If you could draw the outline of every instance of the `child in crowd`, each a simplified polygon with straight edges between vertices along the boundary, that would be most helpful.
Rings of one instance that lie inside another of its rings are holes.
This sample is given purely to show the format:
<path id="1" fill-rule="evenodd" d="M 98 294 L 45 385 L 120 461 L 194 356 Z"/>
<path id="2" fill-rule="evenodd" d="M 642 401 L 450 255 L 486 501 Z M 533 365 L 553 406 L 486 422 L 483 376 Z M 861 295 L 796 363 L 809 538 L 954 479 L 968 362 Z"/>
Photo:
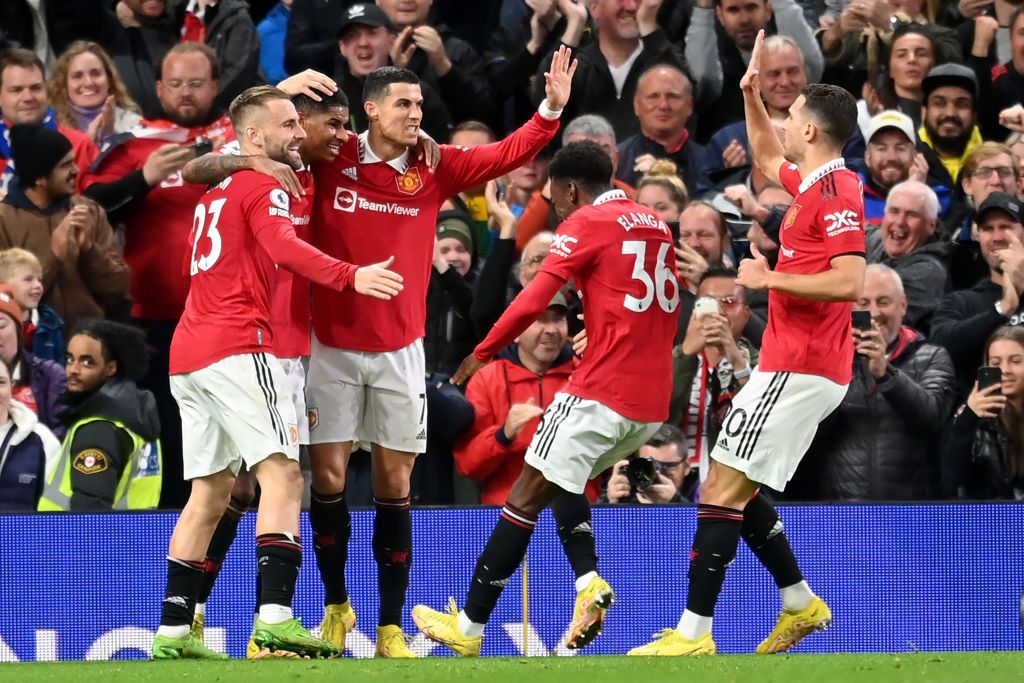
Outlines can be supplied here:
<path id="1" fill-rule="evenodd" d="M 21 307 L 24 315 L 24 348 L 32 353 L 35 357 L 53 361 L 63 365 L 65 355 L 64 322 L 50 306 L 40 303 L 44 293 L 43 276 L 41 264 L 34 254 L 24 249 L 15 247 L 0 252 L 0 283 L 9 287 L 17 304 Z"/>

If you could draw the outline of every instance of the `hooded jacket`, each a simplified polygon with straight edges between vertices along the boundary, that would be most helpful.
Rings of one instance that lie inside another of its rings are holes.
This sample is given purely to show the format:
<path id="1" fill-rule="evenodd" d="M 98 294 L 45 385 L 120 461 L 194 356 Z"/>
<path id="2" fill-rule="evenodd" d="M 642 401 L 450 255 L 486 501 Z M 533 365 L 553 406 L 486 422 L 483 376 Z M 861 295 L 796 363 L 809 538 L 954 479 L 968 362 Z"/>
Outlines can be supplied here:
<path id="1" fill-rule="evenodd" d="M 44 425 L 40 424 L 35 414 L 21 403 L 11 400 L 9 409 L 10 427 L 0 439 L 0 512 L 35 511 L 45 480 L 45 475 L 56 461 L 59 454 L 60 444 L 55 437 Z"/>
<path id="2" fill-rule="evenodd" d="M 88 474 L 75 467 L 71 469 L 71 510 L 96 510 L 112 508 L 115 494 L 121 475 L 134 449 L 132 437 L 112 422 L 96 421 L 84 425 L 72 433 L 71 457 L 89 450 L 100 451 L 105 459 L 105 468 Z M 156 440 L 160 434 L 160 424 L 155 399 L 149 391 L 140 389 L 131 380 L 112 380 L 76 404 L 69 393 L 64 397 L 69 406 L 63 418 L 71 433 L 76 423 L 88 418 L 99 417 L 119 421 L 145 440 Z"/>
<path id="3" fill-rule="evenodd" d="M 566 345 L 545 374 L 537 375 L 522 364 L 518 354 L 518 344 L 514 343 L 504 349 L 493 363 L 488 364 L 474 376 L 467 387 L 466 396 L 475 409 L 475 419 L 472 426 L 458 442 L 454 451 L 455 464 L 460 474 L 482 483 L 481 503 L 487 505 L 502 505 L 523 467 L 523 459 L 539 423 L 539 417 L 529 421 L 514 440 L 508 440 L 503 429 L 510 407 L 514 404 L 528 402 L 531 398 L 541 409 L 546 409 L 568 380 L 578 363 L 570 347 Z M 587 485 L 587 496 L 594 501 L 598 488 L 592 482 Z"/>

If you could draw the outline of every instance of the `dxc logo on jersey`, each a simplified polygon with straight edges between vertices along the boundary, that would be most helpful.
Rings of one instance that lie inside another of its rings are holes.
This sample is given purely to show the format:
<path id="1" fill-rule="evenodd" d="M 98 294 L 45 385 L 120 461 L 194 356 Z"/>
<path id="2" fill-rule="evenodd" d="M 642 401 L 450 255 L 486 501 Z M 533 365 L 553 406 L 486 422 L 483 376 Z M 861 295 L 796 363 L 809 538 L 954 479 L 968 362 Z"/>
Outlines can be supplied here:
<path id="1" fill-rule="evenodd" d="M 553 238 L 550 250 L 564 257 L 568 257 L 572 252 L 572 245 L 577 244 L 578 240 L 577 238 L 565 235 L 560 235 L 556 234 Z"/>
<path id="2" fill-rule="evenodd" d="M 355 211 L 358 194 L 355 191 L 337 186 L 333 205 L 334 209 L 347 212 L 353 212 Z"/>
<path id="3" fill-rule="evenodd" d="M 828 214 L 823 218 L 830 223 L 825 227 L 829 238 L 839 234 L 860 229 L 860 223 L 857 219 L 857 213 L 852 210 L 843 210 Z"/>

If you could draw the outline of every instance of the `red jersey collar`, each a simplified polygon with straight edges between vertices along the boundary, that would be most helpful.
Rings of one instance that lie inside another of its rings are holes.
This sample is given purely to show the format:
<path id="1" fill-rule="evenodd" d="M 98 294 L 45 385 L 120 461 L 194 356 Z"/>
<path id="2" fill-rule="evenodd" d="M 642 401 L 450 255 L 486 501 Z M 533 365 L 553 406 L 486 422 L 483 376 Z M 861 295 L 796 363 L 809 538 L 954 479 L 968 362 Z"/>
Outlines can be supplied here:
<path id="1" fill-rule="evenodd" d="M 597 206 L 607 202 L 619 200 L 624 200 L 628 199 L 624 191 L 620 189 L 613 189 L 602 194 L 594 200 L 593 205 Z"/>
<path id="2" fill-rule="evenodd" d="M 359 162 L 362 164 L 371 164 L 384 161 L 376 155 L 371 148 L 368 142 L 368 131 L 365 131 L 358 136 L 357 141 Z M 400 156 L 384 163 L 390 166 L 399 173 L 406 173 L 408 169 L 409 152 L 407 148 Z"/>
<path id="3" fill-rule="evenodd" d="M 835 171 L 846 169 L 844 159 L 840 157 L 826 163 L 818 168 L 802 181 L 799 187 L 799 192 L 802 193 L 804 192 L 825 176 Z"/>

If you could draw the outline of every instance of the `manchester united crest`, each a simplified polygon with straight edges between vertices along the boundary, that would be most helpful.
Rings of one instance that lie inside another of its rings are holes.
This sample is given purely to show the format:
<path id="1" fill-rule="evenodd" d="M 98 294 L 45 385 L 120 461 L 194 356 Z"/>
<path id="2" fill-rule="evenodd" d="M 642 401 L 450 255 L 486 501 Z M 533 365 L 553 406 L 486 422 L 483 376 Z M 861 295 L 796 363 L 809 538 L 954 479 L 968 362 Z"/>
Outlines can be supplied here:
<path id="1" fill-rule="evenodd" d="M 783 230 L 787 229 L 793 225 L 795 221 L 800 208 L 799 204 L 795 204 L 790 207 L 787 213 L 783 222 L 782 227 Z"/>
<path id="2" fill-rule="evenodd" d="M 417 168 L 410 168 L 402 175 L 396 177 L 397 188 L 400 192 L 411 195 L 416 193 L 422 186 L 422 180 Z"/>

